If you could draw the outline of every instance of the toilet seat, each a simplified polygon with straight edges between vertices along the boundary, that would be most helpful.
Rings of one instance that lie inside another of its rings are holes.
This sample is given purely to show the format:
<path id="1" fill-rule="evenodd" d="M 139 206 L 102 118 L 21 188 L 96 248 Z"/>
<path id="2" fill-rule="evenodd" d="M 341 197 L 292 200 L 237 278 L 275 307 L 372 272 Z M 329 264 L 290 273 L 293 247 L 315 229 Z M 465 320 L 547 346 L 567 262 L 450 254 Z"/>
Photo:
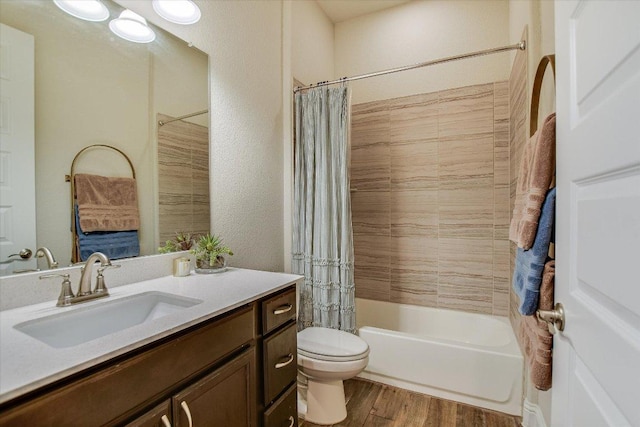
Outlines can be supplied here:
<path id="1" fill-rule="evenodd" d="M 319 360 L 342 362 L 360 360 L 366 358 L 369 353 L 369 349 L 368 345 L 364 340 L 357 336 L 346 332 L 334 329 L 318 327 L 309 327 L 297 333 L 298 347 L 298 354 Z"/>

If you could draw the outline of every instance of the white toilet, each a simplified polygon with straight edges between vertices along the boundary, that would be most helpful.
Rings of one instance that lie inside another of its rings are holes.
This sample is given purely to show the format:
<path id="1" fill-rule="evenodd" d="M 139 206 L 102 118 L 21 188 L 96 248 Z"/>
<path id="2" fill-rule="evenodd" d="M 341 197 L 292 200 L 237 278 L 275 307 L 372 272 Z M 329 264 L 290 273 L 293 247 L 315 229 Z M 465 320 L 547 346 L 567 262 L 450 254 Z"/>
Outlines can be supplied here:
<path id="1" fill-rule="evenodd" d="M 343 381 L 357 375 L 367 366 L 369 350 L 368 344 L 358 336 L 346 332 L 328 328 L 316 327 L 309 327 L 297 333 L 297 356 L 299 375 L 299 415 L 311 423 L 323 425 L 335 424 L 344 420 L 347 415 Z"/>

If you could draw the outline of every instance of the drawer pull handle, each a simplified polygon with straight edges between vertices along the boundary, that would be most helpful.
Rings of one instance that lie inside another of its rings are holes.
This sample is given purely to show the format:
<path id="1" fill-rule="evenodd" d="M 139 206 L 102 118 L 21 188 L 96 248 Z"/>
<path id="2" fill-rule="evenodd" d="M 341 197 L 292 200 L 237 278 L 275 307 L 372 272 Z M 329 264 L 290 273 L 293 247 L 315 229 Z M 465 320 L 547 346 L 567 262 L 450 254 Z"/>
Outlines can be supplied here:
<path id="1" fill-rule="evenodd" d="M 293 416 L 289 416 L 288 421 L 289 419 L 290 423 L 288 427 L 293 427 L 295 424 L 295 418 Z"/>
<path id="2" fill-rule="evenodd" d="M 182 409 L 185 413 L 187 417 L 188 421 L 188 425 L 189 427 L 193 427 L 192 417 L 187 403 L 186 401 L 182 401 L 181 403 L 181 407 Z"/>
<path id="3" fill-rule="evenodd" d="M 278 315 L 286 313 L 290 311 L 293 307 L 293 305 L 291 304 L 284 304 L 275 309 L 273 312 L 274 315 Z"/>
<path id="4" fill-rule="evenodd" d="M 275 369 L 280 369 L 287 366 L 292 363 L 294 359 L 294 355 L 291 353 L 289 353 L 286 360 L 275 364 Z"/>
<path id="5" fill-rule="evenodd" d="M 163 415 L 161 418 L 162 423 L 164 427 L 171 427 L 171 424 L 167 416 L 168 415 Z"/>

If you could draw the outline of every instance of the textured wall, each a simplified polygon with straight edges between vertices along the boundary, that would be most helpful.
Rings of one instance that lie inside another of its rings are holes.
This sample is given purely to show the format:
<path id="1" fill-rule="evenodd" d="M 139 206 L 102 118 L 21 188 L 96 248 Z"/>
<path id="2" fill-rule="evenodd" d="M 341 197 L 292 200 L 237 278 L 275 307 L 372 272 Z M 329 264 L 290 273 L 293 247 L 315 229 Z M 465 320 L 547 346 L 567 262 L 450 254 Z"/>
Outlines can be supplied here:
<path id="1" fill-rule="evenodd" d="M 509 167 L 508 82 L 498 82 L 354 105 L 352 119 L 352 196 L 354 230 L 356 290 L 357 297 L 501 315 L 508 314 L 508 276 Z"/>
<path id="2" fill-rule="evenodd" d="M 235 254 L 230 260 L 232 266 L 269 270 L 283 270 L 283 135 L 282 44 L 283 4 L 279 1 L 198 1 L 203 16 L 198 23 L 190 26 L 182 26 L 164 21 L 153 11 L 151 3 L 134 0 L 117 0 L 119 4 L 129 8 L 195 46 L 209 55 L 210 101 L 210 142 L 211 230 L 222 235 Z"/>

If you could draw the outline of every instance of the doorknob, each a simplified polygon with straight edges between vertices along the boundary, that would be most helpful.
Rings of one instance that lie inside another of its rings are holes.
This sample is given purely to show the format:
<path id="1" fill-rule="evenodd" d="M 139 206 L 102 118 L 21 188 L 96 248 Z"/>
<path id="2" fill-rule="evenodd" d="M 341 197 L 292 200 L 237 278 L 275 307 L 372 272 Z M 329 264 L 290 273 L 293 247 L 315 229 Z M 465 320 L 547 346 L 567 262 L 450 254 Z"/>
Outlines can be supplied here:
<path id="1" fill-rule="evenodd" d="M 19 256 L 21 259 L 26 260 L 30 259 L 32 255 L 32 251 L 26 247 L 19 252 L 20 253 L 9 255 L 8 258 Z"/>
<path id="2" fill-rule="evenodd" d="M 537 318 L 547 323 L 550 333 L 554 334 L 556 329 L 560 331 L 564 331 L 565 319 L 565 314 L 563 306 L 561 303 L 556 303 L 553 310 L 537 310 L 536 312 Z"/>

